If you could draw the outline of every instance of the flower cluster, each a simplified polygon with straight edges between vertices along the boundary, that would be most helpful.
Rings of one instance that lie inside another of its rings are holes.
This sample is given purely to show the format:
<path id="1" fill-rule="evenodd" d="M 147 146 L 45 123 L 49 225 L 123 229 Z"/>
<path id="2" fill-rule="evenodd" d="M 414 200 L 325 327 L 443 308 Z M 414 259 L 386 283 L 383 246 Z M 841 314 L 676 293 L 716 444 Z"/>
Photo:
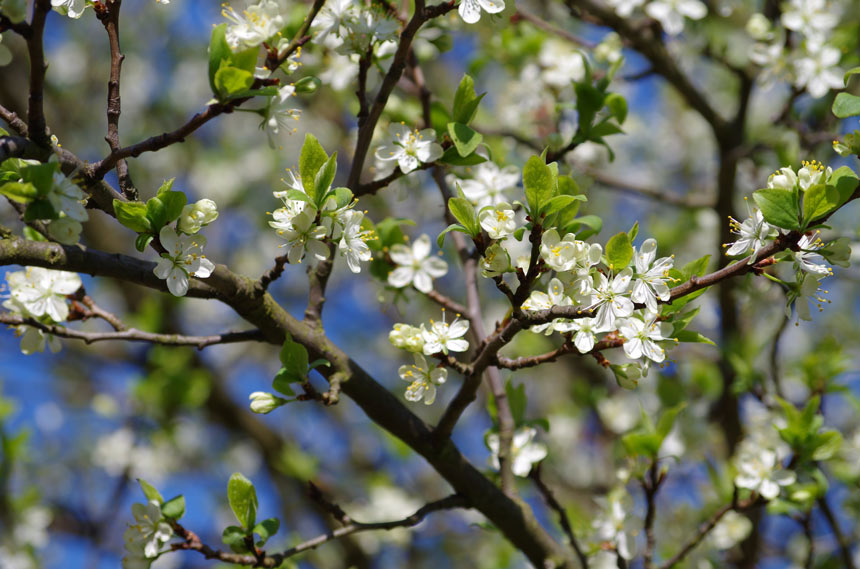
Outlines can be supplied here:
<path id="1" fill-rule="evenodd" d="M 9 296 L 3 303 L 3 307 L 24 318 L 30 318 L 46 324 L 58 324 L 66 321 L 69 314 L 69 307 L 66 297 L 76 292 L 82 285 L 80 277 L 74 273 L 27 266 L 24 270 L 7 273 L 6 278 L 9 289 Z M 21 352 L 27 355 L 44 351 L 46 344 L 53 353 L 60 349 L 60 344 L 56 337 L 31 326 L 22 325 L 17 327 L 16 334 L 21 337 Z"/>
<path id="2" fill-rule="evenodd" d="M 401 323 L 395 324 L 389 335 L 389 340 L 393 346 L 414 353 L 414 365 L 399 367 L 399 374 L 402 379 L 411 383 L 406 392 L 406 399 L 410 401 L 420 401 L 423 397 L 427 405 L 432 404 L 436 395 L 436 386 L 445 382 L 447 378 L 447 369 L 429 366 L 424 356 L 431 356 L 441 354 L 447 355 L 451 352 L 465 352 L 470 345 L 464 337 L 469 328 L 469 321 L 460 319 L 459 315 L 451 322 L 446 322 L 444 309 L 442 321 L 430 320 L 429 326 L 421 323 L 420 328 Z"/>
<path id="3" fill-rule="evenodd" d="M 699 20 L 707 16 L 707 6 L 699 0 L 653 0 L 645 5 L 644 10 L 647 15 L 659 21 L 665 32 L 673 37 L 679 34 L 684 30 L 684 19 Z M 631 16 L 635 10 L 645 4 L 645 0 L 607 0 L 608 4 L 613 7 L 620 16 L 625 17 Z"/>
<path id="4" fill-rule="evenodd" d="M 797 89 L 804 89 L 814 98 L 824 97 L 830 90 L 844 87 L 842 69 L 838 66 L 843 54 L 837 46 L 826 43 L 834 36 L 833 31 L 840 21 L 840 3 L 827 0 L 791 0 L 784 5 L 779 26 L 773 30 L 769 20 L 762 14 L 753 14 L 748 22 L 747 31 L 757 42 L 753 48 L 750 57 L 753 62 L 765 68 L 767 76 L 787 75 Z M 787 34 L 793 34 L 798 40 L 786 42 Z"/>
<path id="5" fill-rule="evenodd" d="M 354 0 L 336 0 L 332 2 L 326 2 L 313 23 L 313 27 L 317 32 L 316 40 L 343 56 L 357 55 L 364 58 L 369 52 L 375 49 L 381 51 L 383 45 L 394 45 L 399 24 L 380 11 L 366 8 Z"/>
<path id="6" fill-rule="evenodd" d="M 282 200 L 283 206 L 272 213 L 274 220 L 268 222 L 287 243 L 280 247 L 288 247 L 287 260 L 292 264 L 299 263 L 308 253 L 314 260 L 323 261 L 330 257 L 330 245 L 335 245 L 341 256 L 345 257 L 352 273 L 360 273 L 362 262 L 371 261 L 371 251 L 366 242 L 375 238 L 375 233 L 369 229 L 361 229 L 365 213 L 354 209 L 356 201 L 345 187 L 331 193 L 327 187 L 323 191 L 330 194 L 325 200 L 319 209 L 305 190 L 301 177 L 288 170 L 287 191 L 272 192 L 274 196 Z"/>
<path id="7" fill-rule="evenodd" d="M 281 7 L 276 0 L 261 0 L 257 3 L 249 6 L 240 12 L 236 12 L 231 6 L 225 4 L 221 14 L 229 21 L 226 33 L 226 40 L 232 50 L 237 51 L 258 46 L 262 43 L 278 35 L 286 23 L 281 11 Z"/>

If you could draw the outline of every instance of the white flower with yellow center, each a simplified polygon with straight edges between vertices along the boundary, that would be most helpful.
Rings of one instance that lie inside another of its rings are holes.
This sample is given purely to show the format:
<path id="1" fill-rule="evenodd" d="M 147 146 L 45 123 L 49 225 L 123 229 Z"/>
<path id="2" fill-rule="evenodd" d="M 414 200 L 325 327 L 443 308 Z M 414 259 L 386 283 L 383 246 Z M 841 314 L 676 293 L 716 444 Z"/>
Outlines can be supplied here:
<path id="1" fill-rule="evenodd" d="M 780 493 L 781 487 L 792 484 L 796 479 L 795 473 L 781 468 L 778 464 L 775 452 L 770 449 L 760 448 L 756 449 L 746 449 L 741 452 L 734 461 L 738 471 L 735 477 L 734 482 L 737 487 L 751 490 L 757 492 L 765 499 L 770 500 L 776 498 Z"/>
<path id="2" fill-rule="evenodd" d="M 520 179 L 520 172 L 517 168 L 512 166 L 501 168 L 491 161 L 487 161 L 477 165 L 472 171 L 474 177 L 470 179 L 460 179 L 454 176 L 449 176 L 449 185 L 454 186 L 459 184 L 466 197 L 479 208 L 496 205 L 508 201 L 507 195 L 516 188 Z"/>
<path id="3" fill-rule="evenodd" d="M 814 262 L 824 259 L 817 251 L 825 246 L 819 237 L 819 232 L 817 232 L 802 236 L 797 245 L 798 250 L 793 252 L 794 259 L 796 264 L 801 270 L 812 273 L 825 276 L 832 276 L 834 271 L 828 266 Z"/>
<path id="4" fill-rule="evenodd" d="M 610 280 L 604 273 L 598 273 L 595 278 L 597 282 L 588 293 L 597 309 L 596 318 L 598 328 L 606 330 L 614 330 L 616 326 L 616 319 L 629 317 L 633 313 L 634 305 L 628 296 L 628 291 L 632 277 L 632 270 L 627 267 Z"/>
<path id="5" fill-rule="evenodd" d="M 831 167 L 825 167 L 818 161 L 813 160 L 811 161 L 802 161 L 802 167 L 798 170 L 797 177 L 801 190 L 806 191 L 812 186 L 818 184 L 826 183 L 832 173 Z"/>
<path id="6" fill-rule="evenodd" d="M 67 319 L 69 312 L 66 296 L 74 293 L 82 286 L 81 279 L 76 273 L 46 269 L 37 267 L 26 267 L 26 270 L 7 273 L 6 277 L 10 292 L 11 304 L 18 304 L 24 315 L 36 318 L 48 317 L 55 323 L 63 322 Z"/>
<path id="7" fill-rule="evenodd" d="M 188 204 L 184 206 L 177 224 L 177 228 L 182 232 L 190 235 L 198 232 L 202 227 L 211 223 L 217 219 L 219 214 L 217 210 L 217 205 L 213 200 L 204 198 L 193 204 Z"/>
<path id="8" fill-rule="evenodd" d="M 405 399 L 412 402 L 417 402 L 423 400 L 426 405 L 431 405 L 436 399 L 436 386 L 445 383 L 448 374 L 447 369 L 438 366 L 430 367 L 422 354 L 414 353 L 414 365 L 401 365 L 398 371 L 400 378 L 410 383 L 405 392 Z"/>
<path id="9" fill-rule="evenodd" d="M 412 247 L 402 244 L 396 244 L 391 247 L 389 254 L 391 259 L 398 267 L 389 274 L 387 280 L 390 285 L 399 288 L 412 285 L 421 292 L 428 293 L 433 289 L 432 280 L 443 276 L 447 273 L 448 267 L 445 261 L 437 257 L 430 256 L 431 247 L 429 235 L 423 234 L 413 242 Z"/>
<path id="10" fill-rule="evenodd" d="M 130 553 L 138 553 L 142 552 L 144 557 L 149 559 L 157 557 L 163 543 L 167 542 L 173 535 L 173 531 L 169 524 L 164 520 L 159 503 L 153 500 L 146 504 L 136 503 L 132 505 L 132 512 L 136 523 L 128 526 L 124 534 L 125 546 Z"/>
<path id="11" fill-rule="evenodd" d="M 559 279 L 553 278 L 548 285 L 547 292 L 537 291 L 533 291 L 528 298 L 522 305 L 522 310 L 532 311 L 547 310 L 555 306 L 568 306 L 573 304 L 572 300 L 564 294 L 564 287 Z M 543 332 L 547 335 L 551 335 L 554 331 L 565 332 L 572 330 L 572 325 L 568 320 L 556 319 L 551 322 L 537 325 L 530 327 L 530 331 L 537 333 Z"/>
<path id="12" fill-rule="evenodd" d="M 226 40 L 233 51 L 237 51 L 257 46 L 279 33 L 286 23 L 281 13 L 280 7 L 275 0 L 262 0 L 257 3 L 238 13 L 229 5 L 224 5 L 221 15 L 229 21 L 226 33 Z"/>
<path id="13" fill-rule="evenodd" d="M 289 102 L 290 97 L 294 96 L 295 88 L 293 85 L 285 85 L 279 89 L 278 94 L 269 98 L 268 104 L 264 111 L 264 119 L 260 126 L 261 128 L 265 128 L 270 147 L 275 148 L 276 144 L 276 137 L 283 129 L 290 133 L 295 131 L 295 122 L 299 120 L 300 110 L 293 108 Z"/>
<path id="14" fill-rule="evenodd" d="M 167 287 L 171 294 L 178 296 L 183 296 L 188 292 L 189 276 L 208 278 L 216 266 L 201 253 L 207 241 L 202 235 L 182 235 L 169 226 L 164 226 L 159 233 L 159 239 L 166 252 L 161 254 L 161 257 L 153 271 L 158 278 L 166 280 Z"/>
<path id="15" fill-rule="evenodd" d="M 576 244 L 575 235 L 570 233 L 566 234 L 564 238 L 560 238 L 557 230 L 553 228 L 543 234 L 541 239 L 540 252 L 541 257 L 550 268 L 558 272 L 562 272 L 570 270 L 576 263 L 576 256 L 579 249 Z"/>
<path id="16" fill-rule="evenodd" d="M 672 332 L 672 325 L 666 322 L 655 322 L 656 314 L 651 314 L 645 321 L 634 318 L 619 320 L 617 324 L 619 333 L 625 340 L 623 347 L 625 354 L 631 359 L 639 359 L 643 356 L 657 363 L 664 361 L 665 357 L 665 350 L 656 343 L 669 340 Z"/>
<path id="17" fill-rule="evenodd" d="M 494 243 L 486 249 L 484 255 L 481 259 L 480 268 L 483 276 L 489 278 L 493 278 L 502 274 L 510 270 L 510 257 L 507 251 L 498 243 Z"/>
<path id="18" fill-rule="evenodd" d="M 666 301 L 670 300 L 670 290 L 666 282 L 670 278 L 668 272 L 673 267 L 674 261 L 672 257 L 665 257 L 655 261 L 657 245 L 655 239 L 651 238 L 644 241 L 638 251 L 634 250 L 634 263 L 636 271 L 636 277 L 633 283 L 631 297 L 634 302 L 644 303 L 649 311 L 653 313 L 657 312 L 657 300 Z"/>
<path id="19" fill-rule="evenodd" d="M 393 123 L 389 128 L 389 133 L 392 138 L 392 142 L 377 149 L 376 156 L 381 161 L 396 161 L 402 172 L 406 174 L 416 169 L 423 163 L 432 163 L 443 155 L 442 147 L 434 141 L 436 136 L 434 129 L 425 129 L 420 131 L 411 129 L 402 123 Z"/>
<path id="20" fill-rule="evenodd" d="M 88 214 L 84 207 L 85 197 L 83 191 L 69 179 L 61 173 L 57 172 L 53 176 L 53 184 L 47 198 L 57 213 L 61 212 L 71 219 L 80 222 L 88 221 Z"/>
<path id="21" fill-rule="evenodd" d="M 577 331 L 573 339 L 574 345 L 580 353 L 588 353 L 594 348 L 596 341 L 596 334 L 608 331 L 602 329 L 597 326 L 597 320 L 594 318 L 578 318 L 571 321 L 570 327 L 571 331 Z"/>
<path id="22" fill-rule="evenodd" d="M 773 228 L 764 220 L 763 215 L 757 208 L 753 208 L 750 217 L 741 223 L 729 216 L 731 231 L 740 237 L 738 240 L 731 244 L 726 252 L 727 256 L 736 256 L 745 254 L 752 249 L 752 253 L 749 258 L 749 263 L 753 263 L 759 252 L 775 232 Z"/>
<path id="23" fill-rule="evenodd" d="M 341 255 L 346 257 L 348 266 L 353 273 L 359 273 L 361 269 L 360 262 L 366 262 L 371 260 L 372 254 L 370 249 L 366 241 L 375 238 L 372 231 L 361 229 L 361 223 L 364 215 L 361 211 L 349 210 L 340 215 L 344 225 L 344 227 L 338 247 Z"/>
<path id="24" fill-rule="evenodd" d="M 703 19 L 707 14 L 707 6 L 698 0 L 654 0 L 648 4 L 645 8 L 646 13 L 651 17 L 659 21 L 666 33 L 672 36 L 680 34 L 684 28 L 684 18 L 695 20 Z"/>
<path id="25" fill-rule="evenodd" d="M 51 0 L 52 8 L 61 14 L 66 15 L 71 18 L 76 19 L 80 18 L 87 5 L 86 0 Z"/>
<path id="26" fill-rule="evenodd" d="M 456 318 L 451 323 L 447 323 L 444 318 L 445 313 L 443 308 L 443 318 L 442 322 L 430 320 L 430 330 L 422 329 L 422 334 L 424 341 L 423 351 L 425 355 L 433 355 L 441 352 L 447 355 L 449 351 L 458 352 L 463 352 L 467 350 L 470 344 L 463 337 L 469 329 L 469 321 Z"/>
<path id="27" fill-rule="evenodd" d="M 315 224 L 316 211 L 311 207 L 292 217 L 289 226 L 277 231 L 278 235 L 288 242 L 280 247 L 289 246 L 289 250 L 287 255 L 289 263 L 294 264 L 299 263 L 303 257 L 306 249 L 315 259 L 322 261 L 327 259 L 329 255 L 329 248 L 323 241 L 328 234 L 327 227 Z M 269 224 L 274 226 L 273 222 Z"/>
<path id="28" fill-rule="evenodd" d="M 509 203 L 501 202 L 493 207 L 484 209 L 478 216 L 481 227 L 487 232 L 491 239 L 503 239 L 513 233 L 516 229 L 515 214 Z"/>

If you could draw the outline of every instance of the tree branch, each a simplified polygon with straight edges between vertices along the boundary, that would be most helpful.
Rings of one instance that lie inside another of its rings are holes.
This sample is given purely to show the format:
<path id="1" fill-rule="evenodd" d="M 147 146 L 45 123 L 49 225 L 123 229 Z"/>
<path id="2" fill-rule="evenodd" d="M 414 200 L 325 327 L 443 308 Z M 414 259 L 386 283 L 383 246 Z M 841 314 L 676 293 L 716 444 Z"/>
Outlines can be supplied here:
<path id="1" fill-rule="evenodd" d="M 541 477 L 541 464 L 539 464 L 530 472 L 529 476 L 534 482 L 549 507 L 556 512 L 559 518 L 559 523 L 573 548 L 581 565 L 582 569 L 589 569 L 588 558 L 580 546 L 576 538 L 564 507 L 559 503 L 551 489 L 544 483 Z"/>
<path id="2" fill-rule="evenodd" d="M 51 0 L 35 0 L 33 10 L 32 20 L 30 24 L 30 35 L 27 39 L 27 44 L 30 63 L 30 74 L 28 104 L 28 130 L 30 138 L 40 146 L 49 147 L 50 141 L 47 130 L 43 104 L 43 93 L 45 73 L 47 68 L 44 57 L 43 37 L 46 17 L 51 8 Z"/>

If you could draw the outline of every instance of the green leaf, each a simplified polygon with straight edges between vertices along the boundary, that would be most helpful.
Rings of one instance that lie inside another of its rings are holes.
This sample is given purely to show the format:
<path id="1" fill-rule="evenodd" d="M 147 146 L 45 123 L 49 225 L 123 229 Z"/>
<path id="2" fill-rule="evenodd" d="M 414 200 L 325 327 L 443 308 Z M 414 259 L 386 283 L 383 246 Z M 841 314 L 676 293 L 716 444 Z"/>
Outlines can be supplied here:
<path id="1" fill-rule="evenodd" d="M 753 198 L 760 209 L 764 218 L 767 222 L 780 228 L 791 230 L 799 229 L 798 216 L 798 205 L 796 197 L 793 192 L 775 188 L 768 188 L 759 190 L 753 193 Z"/>
<path id="2" fill-rule="evenodd" d="M 614 236 L 607 242 L 606 249 L 606 255 L 609 266 L 614 272 L 623 269 L 628 266 L 633 257 L 633 248 L 628 234 L 624 232 L 620 232 Z"/>
<path id="3" fill-rule="evenodd" d="M 255 489 L 251 481 L 240 473 L 234 473 L 230 478 L 228 485 L 228 500 L 232 510 L 242 527 L 249 531 L 255 524 L 256 512 L 258 504 Z"/>
<path id="4" fill-rule="evenodd" d="M 315 183 L 317 174 L 329 158 L 322 146 L 313 134 L 307 133 L 302 148 L 299 161 L 299 170 L 302 183 L 305 190 L 312 199 L 315 199 Z"/>
<path id="5" fill-rule="evenodd" d="M 231 53 L 230 59 L 232 66 L 250 73 L 253 75 L 255 71 L 259 53 L 259 47 L 253 47 L 239 52 Z"/>
<path id="6" fill-rule="evenodd" d="M 312 76 L 305 76 L 295 82 L 294 86 L 296 91 L 296 93 L 309 94 L 315 93 L 321 86 L 322 82 L 318 77 Z M 282 65 L 282 69 L 286 72 L 286 65 Z M 277 88 L 275 88 L 275 94 L 277 94 Z"/>
<path id="7" fill-rule="evenodd" d="M 688 280 L 693 276 L 700 276 L 704 275 L 707 269 L 711 255 L 709 254 L 690 262 L 681 267 L 680 272 L 684 281 Z"/>
<path id="8" fill-rule="evenodd" d="M 548 200 L 542 207 L 542 211 L 548 215 L 563 210 L 567 208 L 576 202 L 586 201 L 586 197 L 583 195 L 559 195 Z"/>
<path id="9" fill-rule="evenodd" d="M 306 377 L 308 370 L 308 353 L 306 348 L 300 344 L 287 337 L 280 352 L 280 359 L 285 369 L 300 381 Z"/>
<path id="10" fill-rule="evenodd" d="M 845 118 L 860 115 L 860 97 L 847 93 L 844 92 L 837 94 L 832 106 L 832 111 L 835 116 L 839 118 Z"/>
<path id="11" fill-rule="evenodd" d="M 639 228 L 639 224 L 637 220 L 627 233 L 628 237 L 632 244 L 638 234 Z"/>
<path id="12" fill-rule="evenodd" d="M 0 187 L 0 194 L 20 203 L 26 203 L 38 197 L 39 196 L 39 192 L 33 184 L 29 182 L 15 182 L 8 182 L 1 186 Z"/>
<path id="13" fill-rule="evenodd" d="M 303 191 L 294 189 L 291 189 L 287 191 L 286 197 L 291 200 L 295 200 L 302 201 L 313 204 L 311 197 Z"/>
<path id="14" fill-rule="evenodd" d="M 157 192 L 159 196 L 163 193 L 171 191 L 173 185 L 175 181 L 175 177 L 164 181 L 159 188 Z"/>
<path id="15" fill-rule="evenodd" d="M 838 193 L 838 206 L 842 205 L 849 199 L 860 182 L 856 173 L 849 166 L 842 166 L 833 172 L 828 181 L 828 185 L 834 186 Z"/>
<path id="16" fill-rule="evenodd" d="M 598 233 L 602 230 L 602 219 L 594 215 L 588 215 L 576 218 L 559 233 L 562 234 L 570 232 L 575 234 L 579 240 L 583 240 Z"/>
<path id="17" fill-rule="evenodd" d="M 628 106 L 626 100 L 622 95 L 615 93 L 609 93 L 606 97 L 604 102 L 610 113 L 617 120 L 618 124 L 623 124 L 626 118 L 628 111 Z"/>
<path id="18" fill-rule="evenodd" d="M 593 127 L 589 132 L 589 137 L 593 140 L 597 140 L 603 137 L 615 134 L 623 134 L 624 132 L 618 125 L 608 120 L 604 120 Z"/>
<path id="19" fill-rule="evenodd" d="M 146 203 L 146 215 L 151 225 L 151 229 L 157 232 L 165 225 L 168 223 L 167 214 L 168 212 L 165 203 L 158 197 L 152 197 Z"/>
<path id="20" fill-rule="evenodd" d="M 686 406 L 686 402 L 683 402 L 666 410 L 661 416 L 656 426 L 656 433 L 660 438 L 662 442 L 672 429 L 678 415 Z"/>
<path id="21" fill-rule="evenodd" d="M 226 32 L 227 24 L 223 23 L 213 28 L 209 48 L 209 59 L 208 63 L 210 87 L 215 95 L 219 95 L 219 91 L 216 87 L 215 76 L 221 66 L 222 61 L 229 60 L 232 54 L 230 47 L 226 40 Z"/>
<path id="22" fill-rule="evenodd" d="M 141 233 L 152 231 L 152 226 L 147 216 L 147 205 L 142 202 L 134 201 L 122 201 L 114 198 L 113 205 L 117 220 L 123 225 L 136 232 Z"/>
<path id="23" fill-rule="evenodd" d="M 164 499 L 158 490 L 153 486 L 144 480 L 139 478 L 137 480 L 145 496 L 148 501 L 156 501 L 159 505 L 163 503 Z"/>
<path id="24" fill-rule="evenodd" d="M 335 176 L 337 167 L 336 159 L 338 152 L 334 152 L 322 165 L 317 172 L 314 178 L 314 197 L 317 201 L 317 205 L 321 207 L 324 196 L 328 193 Z"/>
<path id="25" fill-rule="evenodd" d="M 552 170 L 544 161 L 545 160 L 537 156 L 532 156 L 527 161 L 523 169 L 523 181 L 525 189 L 525 193 L 531 213 L 533 218 L 537 216 L 541 210 L 543 204 L 552 198 L 557 188 L 556 179 L 553 175 Z"/>
<path id="26" fill-rule="evenodd" d="M 146 248 L 154 238 L 154 235 L 150 233 L 142 233 L 138 235 L 135 241 L 135 248 L 140 252 L 144 252 Z"/>
<path id="27" fill-rule="evenodd" d="M 254 81 L 253 73 L 231 66 L 223 64 L 215 74 L 214 82 L 215 84 L 215 92 L 222 100 L 249 90 Z"/>
<path id="28" fill-rule="evenodd" d="M 445 150 L 439 161 L 446 164 L 457 166 L 468 166 L 480 164 L 487 161 L 486 158 L 474 153 L 466 157 L 461 157 L 456 147 L 453 146 Z"/>
<path id="29" fill-rule="evenodd" d="M 185 205 L 187 204 L 187 197 L 183 192 L 173 191 L 161 192 L 157 197 L 157 199 L 161 200 L 164 206 L 164 214 L 166 218 L 166 224 L 179 218 Z"/>
<path id="30" fill-rule="evenodd" d="M 480 231 L 476 213 L 474 207 L 470 201 L 464 197 L 451 197 L 448 201 L 448 206 L 453 216 L 458 220 L 471 236 L 477 235 Z"/>
<path id="31" fill-rule="evenodd" d="M 673 326 L 673 336 L 686 328 L 695 316 L 699 311 L 701 307 L 697 307 L 688 311 L 683 314 L 676 316 L 671 322 Z"/>
<path id="32" fill-rule="evenodd" d="M 295 392 L 290 386 L 291 383 L 302 381 L 303 378 L 296 378 L 295 374 L 282 367 L 277 373 L 273 380 L 272 387 L 277 391 L 289 397 L 295 397 Z"/>
<path id="33" fill-rule="evenodd" d="M 478 105 L 485 94 L 477 95 L 474 89 L 474 80 L 468 75 L 464 75 L 455 93 L 452 115 L 453 121 L 458 123 L 467 124 L 473 119 L 477 111 Z"/>
<path id="34" fill-rule="evenodd" d="M 162 507 L 162 512 L 165 517 L 176 520 L 180 519 L 184 514 L 186 510 L 186 505 L 184 495 L 179 495 L 165 502 Z"/>
<path id="35" fill-rule="evenodd" d="M 452 231 L 456 231 L 472 236 L 471 232 L 460 224 L 451 224 L 442 231 L 437 238 L 437 246 L 441 249 L 444 243 L 444 238 L 446 234 Z"/>
<path id="36" fill-rule="evenodd" d="M 816 220 L 838 207 L 840 196 L 835 186 L 822 184 L 816 184 L 809 188 L 804 194 L 802 207 L 803 213 L 803 227 L 808 226 L 811 221 Z"/>
<path id="37" fill-rule="evenodd" d="M 338 209 L 345 207 L 351 203 L 353 199 L 353 193 L 347 188 L 343 187 L 339 187 L 330 191 L 328 195 L 334 195 L 336 204 Z"/>
<path id="38" fill-rule="evenodd" d="M 49 200 L 45 199 L 37 199 L 27 205 L 24 215 L 24 221 L 55 219 L 59 218 L 59 214 L 58 214 Z"/>
<path id="39" fill-rule="evenodd" d="M 576 96 L 576 109 L 578 113 L 579 127 L 586 134 L 590 132 L 592 124 L 597 112 L 603 107 L 604 103 L 605 93 L 585 80 L 574 84 L 574 88 Z"/>
<path id="40" fill-rule="evenodd" d="M 716 346 L 714 342 L 701 334 L 701 333 L 689 330 L 682 330 L 675 335 L 675 337 L 679 342 L 692 343 L 703 343 Z"/>
<path id="41" fill-rule="evenodd" d="M 483 140 L 483 136 L 466 125 L 461 123 L 452 122 L 447 124 L 447 129 L 453 143 L 460 157 L 465 158 L 474 152 Z"/>
<path id="42" fill-rule="evenodd" d="M 331 368 L 331 362 L 324 358 L 319 358 L 309 363 L 308 367 L 308 371 L 315 369 L 315 368 L 324 366 Z"/>
<path id="43" fill-rule="evenodd" d="M 238 553 L 248 553 L 249 549 L 247 545 L 246 537 L 247 533 L 243 528 L 236 526 L 229 526 L 222 532 L 222 540 L 224 544 L 228 545 L 233 552 Z"/>
<path id="44" fill-rule="evenodd" d="M 269 518 L 260 522 L 253 528 L 253 532 L 259 535 L 261 539 L 257 544 L 258 547 L 263 547 L 268 539 L 278 531 L 280 524 L 279 520 L 276 518 Z"/>
<path id="45" fill-rule="evenodd" d="M 843 78 L 844 84 L 847 86 L 849 80 L 851 76 L 856 74 L 860 74 L 860 66 L 859 66 L 848 70 L 844 75 Z"/>

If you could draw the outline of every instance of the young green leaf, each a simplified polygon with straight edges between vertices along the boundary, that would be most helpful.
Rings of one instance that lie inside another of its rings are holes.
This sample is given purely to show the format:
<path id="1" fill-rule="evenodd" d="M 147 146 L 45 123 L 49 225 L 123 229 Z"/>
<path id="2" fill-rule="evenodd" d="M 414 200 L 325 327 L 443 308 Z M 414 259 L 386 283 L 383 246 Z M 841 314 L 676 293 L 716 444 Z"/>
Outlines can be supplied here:
<path id="1" fill-rule="evenodd" d="M 467 124 L 473 119 L 477 111 L 478 104 L 485 94 L 477 95 L 474 89 L 474 80 L 468 75 L 464 75 L 455 93 L 452 114 L 453 121 L 458 123 Z"/>
<path id="2" fill-rule="evenodd" d="M 505 385 L 505 389 L 515 426 L 523 424 L 527 401 L 525 391 L 525 386 L 522 382 L 515 386 L 509 378 Z"/>
<path id="3" fill-rule="evenodd" d="M 288 337 L 284 343 L 280 353 L 280 359 L 284 367 L 293 377 L 298 378 L 292 381 L 301 381 L 306 377 L 308 370 L 308 353 L 305 347 Z"/>
<path id="4" fill-rule="evenodd" d="M 280 524 L 279 520 L 276 518 L 269 518 L 260 522 L 253 528 L 253 532 L 260 536 L 260 540 L 256 543 L 257 547 L 263 547 L 268 540 L 278 531 Z"/>
<path id="5" fill-rule="evenodd" d="M 478 154 L 473 153 L 463 158 L 456 147 L 452 146 L 444 151 L 443 156 L 438 160 L 442 163 L 457 166 L 468 166 L 480 164 L 487 161 L 486 159 Z"/>
<path id="6" fill-rule="evenodd" d="M 249 548 L 246 541 L 247 531 L 239 526 L 228 526 L 222 533 L 222 540 L 224 544 L 229 546 L 232 551 L 236 553 L 249 553 Z"/>
<path id="7" fill-rule="evenodd" d="M 179 495 L 165 502 L 162 507 L 162 512 L 165 517 L 175 520 L 180 519 L 184 514 L 186 510 L 186 505 L 184 495 Z"/>
<path id="8" fill-rule="evenodd" d="M 215 74 L 214 81 L 216 95 L 221 99 L 227 99 L 248 90 L 253 83 L 253 73 L 229 65 L 223 64 Z"/>
<path id="9" fill-rule="evenodd" d="M 187 197 L 183 192 L 173 191 L 167 191 L 159 194 L 157 197 L 163 203 L 164 207 L 165 223 L 169 223 L 179 218 L 185 205 L 187 204 Z"/>
<path id="10" fill-rule="evenodd" d="M 167 215 L 168 213 L 165 203 L 158 197 L 152 197 L 146 203 L 146 215 L 151 225 L 151 229 L 156 232 L 169 222 Z"/>
<path id="11" fill-rule="evenodd" d="M 164 181 L 159 188 L 156 195 L 160 195 L 163 193 L 171 191 L 173 185 L 175 181 L 175 177 Z"/>
<path id="12" fill-rule="evenodd" d="M 448 207 L 452 214 L 467 231 L 470 235 L 475 236 L 480 232 L 477 220 L 477 215 L 471 202 L 467 199 L 463 197 L 451 197 L 448 201 Z"/>
<path id="13" fill-rule="evenodd" d="M 317 206 L 321 206 L 323 199 L 327 194 L 335 177 L 337 166 L 336 160 L 338 152 L 334 152 L 324 163 L 317 172 L 314 178 L 314 198 L 317 202 Z"/>
<path id="14" fill-rule="evenodd" d="M 27 205 L 24 215 L 24 221 L 27 222 L 37 220 L 58 219 L 59 215 L 49 200 L 45 199 L 37 199 Z"/>
<path id="15" fill-rule="evenodd" d="M 322 167 L 329 159 L 329 158 L 322 146 L 313 134 L 307 133 L 302 148 L 299 161 L 299 171 L 302 183 L 305 190 L 313 200 L 315 197 L 315 183 L 317 174 Z"/>
<path id="16" fill-rule="evenodd" d="M 137 480 L 145 496 L 148 501 L 156 501 L 159 505 L 163 503 L 164 499 L 158 490 L 153 486 L 144 480 L 139 478 Z"/>
<path id="17" fill-rule="evenodd" d="M 242 527 L 248 530 L 254 527 L 258 503 L 255 489 L 251 481 L 240 473 L 234 473 L 230 478 L 228 484 L 228 501 L 231 508 Z"/>
<path id="18" fill-rule="evenodd" d="M 437 245 L 440 249 L 443 247 L 445 235 L 452 231 L 457 231 L 471 236 L 473 234 L 467 229 L 459 224 L 451 224 L 442 231 L 437 238 Z"/>
<path id="19" fill-rule="evenodd" d="M 620 232 L 614 236 L 607 242 L 606 251 L 607 262 L 612 270 L 617 271 L 623 269 L 629 265 L 633 257 L 633 248 L 628 234 L 624 232 Z"/>
<path id="20" fill-rule="evenodd" d="M 461 123 L 452 122 L 447 124 L 447 129 L 453 143 L 460 157 L 465 158 L 474 152 L 483 140 L 483 136 L 466 125 Z"/>
<path id="21" fill-rule="evenodd" d="M 150 233 L 140 233 L 135 240 L 135 248 L 140 252 L 144 252 L 146 248 L 154 238 L 154 235 Z"/>
<path id="22" fill-rule="evenodd" d="M 537 217 L 543 205 L 552 198 L 557 189 L 556 184 L 556 180 L 553 176 L 552 169 L 545 163 L 543 159 L 537 156 L 532 156 L 527 161 L 523 169 L 523 181 L 528 204 L 532 217 Z"/>
<path id="23" fill-rule="evenodd" d="M 822 184 L 816 184 L 809 188 L 804 194 L 802 207 L 803 215 L 803 227 L 807 226 L 814 220 L 818 219 L 838 207 L 840 196 L 835 186 Z"/>
<path id="24" fill-rule="evenodd" d="M 216 87 L 215 76 L 218 71 L 221 67 L 222 61 L 229 60 L 232 54 L 230 47 L 226 40 L 226 32 L 227 24 L 223 23 L 214 27 L 210 38 L 208 67 L 209 71 L 209 81 L 213 94 L 219 95 L 219 91 Z"/>
<path id="25" fill-rule="evenodd" d="M 143 233 L 151 231 L 152 227 L 147 215 L 147 205 L 142 202 L 128 201 L 124 201 L 113 199 L 113 205 L 117 220 L 123 225 L 139 233 Z"/>
<path id="26" fill-rule="evenodd" d="M 26 203 L 37 198 L 39 196 L 39 192 L 33 184 L 29 182 L 20 182 L 14 181 L 12 182 L 8 182 L 0 186 L 0 193 L 10 199 L 20 203 Z"/>
<path id="27" fill-rule="evenodd" d="M 799 229 L 799 209 L 796 196 L 793 192 L 775 188 L 768 188 L 759 190 L 753 193 L 753 198 L 760 209 L 765 220 L 769 223 L 777 227 L 790 230 Z"/>
<path id="28" fill-rule="evenodd" d="M 297 378 L 295 374 L 282 367 L 277 373 L 273 380 L 272 387 L 280 393 L 290 397 L 295 397 L 295 393 L 289 384 L 301 381 L 305 378 Z"/>
<path id="29" fill-rule="evenodd" d="M 847 93 L 844 92 L 837 94 L 832 106 L 832 111 L 835 116 L 839 118 L 845 118 L 860 115 L 860 97 Z"/>

